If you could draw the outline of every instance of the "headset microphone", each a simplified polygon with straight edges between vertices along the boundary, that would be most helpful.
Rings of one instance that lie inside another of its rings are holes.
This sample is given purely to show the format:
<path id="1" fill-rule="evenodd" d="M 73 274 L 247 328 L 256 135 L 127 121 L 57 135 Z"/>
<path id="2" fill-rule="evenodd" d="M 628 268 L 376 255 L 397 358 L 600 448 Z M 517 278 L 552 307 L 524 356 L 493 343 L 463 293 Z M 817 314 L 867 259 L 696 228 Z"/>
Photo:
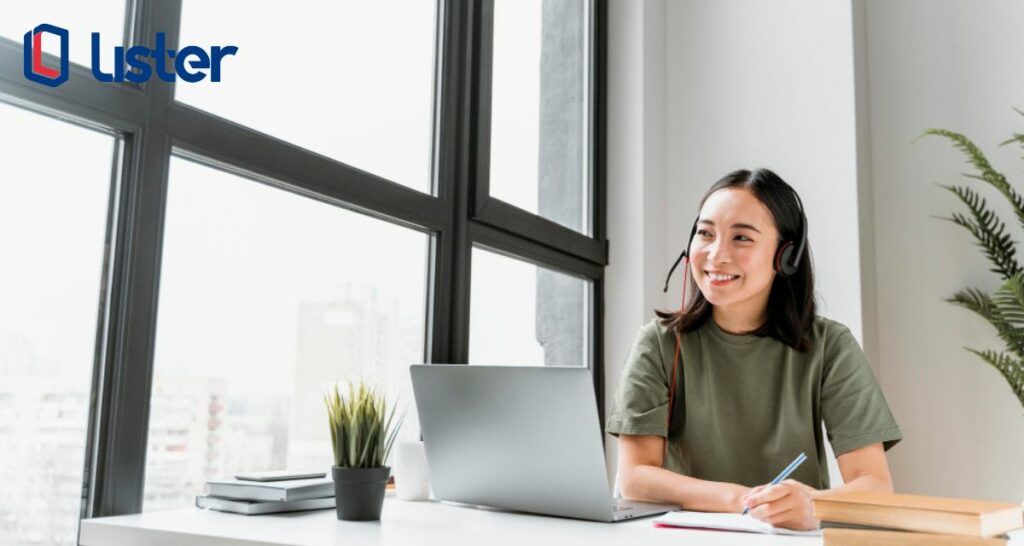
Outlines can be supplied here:
<path id="1" fill-rule="evenodd" d="M 671 277 L 674 271 L 675 271 L 679 264 L 688 253 L 688 249 L 684 249 L 677 259 L 675 261 L 670 269 L 666 278 L 665 284 L 663 290 L 664 293 L 667 293 Z"/>
<path id="2" fill-rule="evenodd" d="M 683 251 L 675 261 L 672 266 L 667 276 L 663 291 L 663 292 L 667 292 L 670 280 L 673 273 L 683 259 L 689 257 L 689 249 L 693 239 L 696 234 L 699 218 L 694 220 L 690 233 Z M 684 299 L 683 303 L 685 304 L 685 274 L 684 277 Z"/>

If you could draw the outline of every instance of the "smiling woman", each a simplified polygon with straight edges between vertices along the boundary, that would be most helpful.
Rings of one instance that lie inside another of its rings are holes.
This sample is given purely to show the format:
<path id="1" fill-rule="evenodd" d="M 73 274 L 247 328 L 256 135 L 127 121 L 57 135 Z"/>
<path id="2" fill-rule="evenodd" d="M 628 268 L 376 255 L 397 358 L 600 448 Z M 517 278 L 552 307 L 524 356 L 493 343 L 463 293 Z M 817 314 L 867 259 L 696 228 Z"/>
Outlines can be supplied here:
<path id="1" fill-rule="evenodd" d="M 713 185 L 705 196 L 690 234 L 684 270 L 694 296 L 677 311 L 663 312 L 640 330 L 626 364 L 607 430 L 620 440 L 619 483 L 624 496 L 640 500 L 677 503 L 694 510 L 736 512 L 749 508 L 752 516 L 774 525 L 799 529 L 815 528 L 811 499 L 830 486 L 821 425 L 823 421 L 844 480 L 843 491 L 891 491 L 892 487 L 884 452 L 903 438 L 860 348 L 847 327 L 815 314 L 813 270 L 807 240 L 807 223 L 798 194 L 772 171 L 735 171 Z M 799 452 L 808 452 L 809 462 L 792 473 L 792 479 L 773 486 L 764 485 Z"/>
<path id="2" fill-rule="evenodd" d="M 755 172 L 741 170 L 730 174 L 714 184 L 703 198 L 700 214 L 692 227 L 686 252 L 693 274 L 688 278 L 694 298 L 686 312 L 658 313 L 671 326 L 687 333 L 699 328 L 712 312 L 717 323 L 730 331 L 770 336 L 799 350 L 807 349 L 807 336 L 815 315 L 813 267 L 807 247 L 807 223 L 798 194 L 771 170 L 762 169 Z M 776 274 L 785 282 L 773 283 Z"/>

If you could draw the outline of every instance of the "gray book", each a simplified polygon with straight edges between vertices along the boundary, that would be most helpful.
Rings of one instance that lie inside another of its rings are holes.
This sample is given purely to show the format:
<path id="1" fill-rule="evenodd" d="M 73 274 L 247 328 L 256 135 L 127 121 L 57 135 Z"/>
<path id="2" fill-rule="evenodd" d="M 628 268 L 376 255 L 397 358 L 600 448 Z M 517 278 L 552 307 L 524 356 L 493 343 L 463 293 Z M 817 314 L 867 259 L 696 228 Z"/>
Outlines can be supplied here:
<path id="1" fill-rule="evenodd" d="M 226 499 L 208 496 L 197 496 L 195 502 L 197 508 L 248 515 L 252 515 L 333 508 L 335 504 L 335 497 L 316 498 L 293 501 L 259 501 L 232 499 Z"/>
<path id="2" fill-rule="evenodd" d="M 206 494 L 210 496 L 231 499 L 259 501 L 293 501 L 326 497 L 334 497 L 334 481 L 330 478 L 316 478 L 312 479 L 286 480 L 270 482 L 257 482 L 233 479 L 211 480 L 207 482 Z"/>

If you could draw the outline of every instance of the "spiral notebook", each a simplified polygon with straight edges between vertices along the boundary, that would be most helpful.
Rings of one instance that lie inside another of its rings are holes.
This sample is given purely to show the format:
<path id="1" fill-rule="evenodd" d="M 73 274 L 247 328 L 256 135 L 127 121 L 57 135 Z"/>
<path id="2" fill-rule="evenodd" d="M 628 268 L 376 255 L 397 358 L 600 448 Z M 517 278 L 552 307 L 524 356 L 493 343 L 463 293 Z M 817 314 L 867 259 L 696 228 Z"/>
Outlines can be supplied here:
<path id="1" fill-rule="evenodd" d="M 674 511 L 654 519 L 655 526 L 742 532 L 802 536 L 821 536 L 821 530 L 799 531 L 783 528 L 775 527 L 765 522 L 756 519 L 749 515 L 743 515 L 736 513 L 714 513 L 683 511 Z"/>

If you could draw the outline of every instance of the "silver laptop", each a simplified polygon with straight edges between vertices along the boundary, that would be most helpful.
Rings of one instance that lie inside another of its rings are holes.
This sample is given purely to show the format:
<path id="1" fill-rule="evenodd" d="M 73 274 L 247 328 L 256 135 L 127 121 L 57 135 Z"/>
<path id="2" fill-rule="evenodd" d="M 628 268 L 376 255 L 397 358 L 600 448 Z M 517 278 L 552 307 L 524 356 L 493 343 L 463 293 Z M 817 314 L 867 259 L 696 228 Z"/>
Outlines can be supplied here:
<path id="1" fill-rule="evenodd" d="M 580 367 L 524 367 L 433 364 L 411 366 L 412 383 L 423 436 L 434 497 L 441 500 L 541 514 L 607 522 L 658 514 L 679 508 L 675 506 L 613 499 L 609 488 L 591 370 Z"/>

